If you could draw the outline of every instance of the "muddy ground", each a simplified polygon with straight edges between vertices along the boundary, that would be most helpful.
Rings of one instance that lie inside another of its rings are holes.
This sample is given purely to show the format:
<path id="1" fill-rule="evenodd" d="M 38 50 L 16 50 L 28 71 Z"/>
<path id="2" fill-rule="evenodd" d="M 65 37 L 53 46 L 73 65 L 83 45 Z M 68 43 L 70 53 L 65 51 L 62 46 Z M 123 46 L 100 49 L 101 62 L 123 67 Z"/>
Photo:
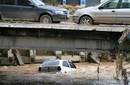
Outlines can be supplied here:
<path id="1" fill-rule="evenodd" d="M 77 69 L 77 70 L 68 74 L 63 74 L 59 73 L 53 74 L 41 72 L 39 74 L 38 70 L 39 64 L 30 64 L 22 66 L 4 66 L 0 67 L 0 85 L 123 85 L 123 82 L 118 80 L 115 80 L 115 63 L 101 63 L 100 67 L 99 68 L 100 73 L 98 75 L 97 70 L 98 66 L 97 64 L 89 63 L 76 63 Z"/>

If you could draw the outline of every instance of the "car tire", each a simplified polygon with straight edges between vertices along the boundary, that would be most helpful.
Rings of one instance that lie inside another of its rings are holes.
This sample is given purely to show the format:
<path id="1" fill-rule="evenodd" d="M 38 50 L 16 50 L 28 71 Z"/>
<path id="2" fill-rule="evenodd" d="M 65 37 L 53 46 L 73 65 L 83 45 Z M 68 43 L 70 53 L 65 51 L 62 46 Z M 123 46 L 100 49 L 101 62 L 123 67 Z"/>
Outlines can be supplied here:
<path id="1" fill-rule="evenodd" d="M 45 24 L 49 24 L 52 23 L 52 19 L 50 15 L 42 15 L 40 18 L 40 22 Z"/>
<path id="2" fill-rule="evenodd" d="M 54 21 L 53 23 L 59 24 L 61 22 L 59 21 Z"/>
<path id="3" fill-rule="evenodd" d="M 79 21 L 79 24 L 89 25 L 93 25 L 93 19 L 91 17 L 87 16 L 82 16 Z"/>
<path id="4" fill-rule="evenodd" d="M 39 66 L 38 71 L 41 72 L 41 67 L 40 68 Z"/>
<path id="5" fill-rule="evenodd" d="M 0 20 L 2 20 L 1 14 L 0 16 Z"/>

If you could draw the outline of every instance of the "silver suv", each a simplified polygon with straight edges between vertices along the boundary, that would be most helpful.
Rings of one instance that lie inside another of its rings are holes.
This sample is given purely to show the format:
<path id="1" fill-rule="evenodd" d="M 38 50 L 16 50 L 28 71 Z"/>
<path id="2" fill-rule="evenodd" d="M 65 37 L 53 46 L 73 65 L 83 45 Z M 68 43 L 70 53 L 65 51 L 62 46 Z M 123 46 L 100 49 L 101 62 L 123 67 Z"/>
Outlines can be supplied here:
<path id="1" fill-rule="evenodd" d="M 109 24 L 130 24 L 130 0 L 111 0 L 107 1 L 98 5 L 99 6 L 90 7 L 79 9 L 76 11 L 73 17 L 73 21 L 76 23 L 81 24 L 97 24 L 101 23 L 104 24 L 102 23 Z"/>

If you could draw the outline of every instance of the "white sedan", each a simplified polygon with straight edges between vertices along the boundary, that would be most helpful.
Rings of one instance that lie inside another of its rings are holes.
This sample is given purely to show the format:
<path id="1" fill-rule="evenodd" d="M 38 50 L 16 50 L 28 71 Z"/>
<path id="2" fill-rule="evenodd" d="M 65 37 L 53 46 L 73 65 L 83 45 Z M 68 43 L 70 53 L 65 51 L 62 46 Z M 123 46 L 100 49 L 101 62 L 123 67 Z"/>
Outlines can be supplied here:
<path id="1" fill-rule="evenodd" d="M 76 70 L 76 66 L 70 61 L 66 60 L 46 60 L 48 61 L 44 61 L 39 67 L 38 71 L 49 72 L 55 72 L 68 73 L 72 71 Z"/>

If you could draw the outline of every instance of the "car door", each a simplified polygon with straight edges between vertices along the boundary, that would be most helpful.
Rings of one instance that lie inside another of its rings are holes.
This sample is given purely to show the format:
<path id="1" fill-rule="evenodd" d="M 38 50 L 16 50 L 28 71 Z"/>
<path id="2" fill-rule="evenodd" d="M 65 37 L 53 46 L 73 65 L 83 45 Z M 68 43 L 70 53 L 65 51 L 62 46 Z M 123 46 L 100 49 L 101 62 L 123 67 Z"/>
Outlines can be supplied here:
<path id="1" fill-rule="evenodd" d="M 17 18 L 23 19 L 26 20 L 32 20 L 36 19 L 37 15 L 37 8 L 34 6 L 32 6 L 30 1 L 28 0 L 17 0 L 17 8 L 16 6 L 17 12 Z"/>
<path id="2" fill-rule="evenodd" d="M 124 24 L 130 24 L 130 0 L 122 0 L 122 4 L 121 2 L 120 7 L 118 10 L 116 10 L 117 15 L 116 16 L 117 21 L 119 21 L 119 23 Z"/>
<path id="3" fill-rule="evenodd" d="M 95 22 L 104 23 L 117 23 L 117 21 L 115 17 L 116 17 L 116 12 L 118 5 L 120 1 L 121 0 L 112 0 L 110 1 L 109 1 L 105 3 L 98 7 L 97 11 L 94 13 L 95 17 Z"/>
<path id="4" fill-rule="evenodd" d="M 63 61 L 62 66 L 62 71 L 61 69 L 62 73 L 67 73 L 73 70 L 71 68 L 68 61 Z"/>
<path id="5" fill-rule="evenodd" d="M 7 19 L 12 18 L 10 19 L 15 18 L 15 13 L 16 15 L 15 10 L 15 0 L 0 0 L 0 11 L 2 18 L 3 19 Z"/>

